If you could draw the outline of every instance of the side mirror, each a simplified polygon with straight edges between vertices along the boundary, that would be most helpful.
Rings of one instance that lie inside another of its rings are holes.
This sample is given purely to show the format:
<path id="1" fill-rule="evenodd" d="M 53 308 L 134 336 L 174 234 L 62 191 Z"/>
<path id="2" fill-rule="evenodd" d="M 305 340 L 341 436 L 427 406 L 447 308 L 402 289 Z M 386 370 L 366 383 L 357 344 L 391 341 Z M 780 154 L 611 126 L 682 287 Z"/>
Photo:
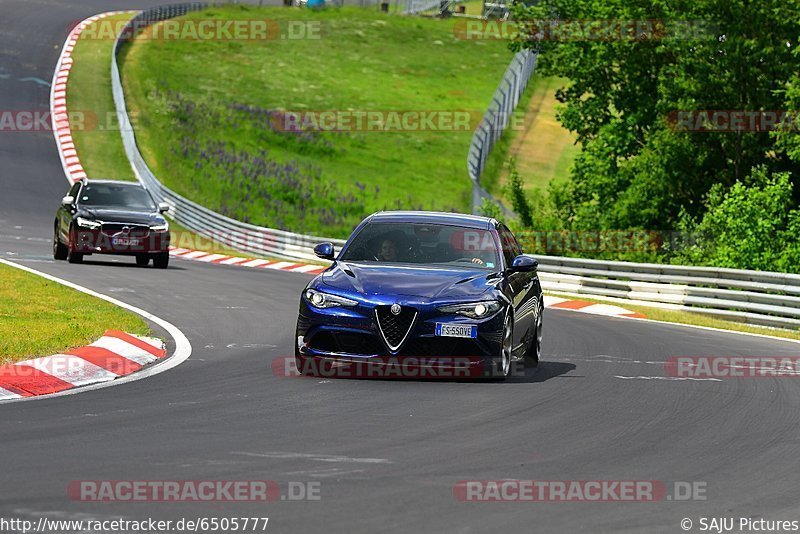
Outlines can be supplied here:
<path id="1" fill-rule="evenodd" d="M 61 204 L 63 205 L 61 206 L 70 207 L 74 204 L 75 200 L 73 196 L 69 195 L 62 197 Z"/>
<path id="2" fill-rule="evenodd" d="M 161 213 L 165 213 L 170 211 L 170 206 L 168 203 L 164 202 L 160 202 L 158 205 L 158 211 Z"/>
<path id="3" fill-rule="evenodd" d="M 526 255 L 520 255 L 515 257 L 509 269 L 514 272 L 535 272 L 538 267 L 538 260 Z"/>
<path id="4" fill-rule="evenodd" d="M 314 248 L 314 252 L 316 256 L 323 259 L 332 260 L 334 259 L 334 248 L 333 243 L 328 242 L 317 244 Z"/>

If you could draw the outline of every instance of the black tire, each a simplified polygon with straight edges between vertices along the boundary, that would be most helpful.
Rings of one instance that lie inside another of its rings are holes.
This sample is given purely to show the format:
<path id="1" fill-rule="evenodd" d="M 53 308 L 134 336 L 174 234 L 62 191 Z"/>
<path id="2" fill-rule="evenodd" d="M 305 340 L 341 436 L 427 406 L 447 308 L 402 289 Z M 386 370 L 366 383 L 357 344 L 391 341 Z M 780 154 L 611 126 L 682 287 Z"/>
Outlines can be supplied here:
<path id="1" fill-rule="evenodd" d="M 136 257 L 136 262 L 137 266 L 142 267 L 147 267 L 150 261 L 150 256 L 146 254 L 137 254 Z"/>
<path id="2" fill-rule="evenodd" d="M 68 256 L 68 248 L 59 241 L 57 226 L 54 230 L 53 243 L 53 256 L 55 260 L 66 260 Z"/>
<path id="3" fill-rule="evenodd" d="M 513 335 L 514 325 L 511 312 L 508 311 L 504 322 L 503 335 L 501 342 L 501 354 L 493 360 L 493 364 L 491 370 L 490 378 L 500 381 L 504 380 L 510 375 L 513 364 L 513 356 L 512 352 L 513 346 Z"/>
<path id="4" fill-rule="evenodd" d="M 153 256 L 153 264 L 155 268 L 162 269 L 166 269 L 169 264 L 169 252 L 164 252 Z"/>
<path id="5" fill-rule="evenodd" d="M 68 252 L 67 256 L 67 260 L 69 263 L 76 264 L 82 263 L 84 255 L 83 253 L 77 252 L 72 250 L 72 244 L 74 240 L 73 236 L 74 228 L 70 226 L 69 237 L 70 242 L 67 246 Z"/>
<path id="6" fill-rule="evenodd" d="M 69 251 L 67 257 L 67 261 L 72 264 L 79 264 L 83 262 L 84 254 L 79 252 Z"/>
<path id="7" fill-rule="evenodd" d="M 540 304 L 537 316 L 534 338 L 531 342 L 525 355 L 527 363 L 530 367 L 537 367 L 541 357 L 543 333 L 543 305 Z"/>

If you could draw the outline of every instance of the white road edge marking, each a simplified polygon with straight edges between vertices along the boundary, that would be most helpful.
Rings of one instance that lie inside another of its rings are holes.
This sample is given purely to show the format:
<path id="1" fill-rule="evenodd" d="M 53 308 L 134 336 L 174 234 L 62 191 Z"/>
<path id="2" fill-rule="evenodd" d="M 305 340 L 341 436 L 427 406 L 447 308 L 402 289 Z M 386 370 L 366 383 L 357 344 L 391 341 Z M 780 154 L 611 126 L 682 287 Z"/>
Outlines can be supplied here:
<path id="1" fill-rule="evenodd" d="M 357 463 L 380 464 L 389 464 L 393 461 L 383 458 L 363 458 L 321 454 L 314 454 L 291 452 L 284 452 L 280 451 L 259 453 L 242 451 L 234 451 L 230 454 L 245 456 L 264 458 L 283 459 L 307 459 L 312 461 L 342 463 Z"/>
<path id="2" fill-rule="evenodd" d="M 722 380 L 718 378 L 706 378 L 684 377 L 675 377 L 653 376 L 623 376 L 615 375 L 614 377 L 619 379 L 628 380 L 652 380 L 675 381 L 705 381 L 722 382 Z"/>
<path id="3" fill-rule="evenodd" d="M 52 275 L 0 258 L 0 263 L 33 274 L 108 302 L 137 314 L 165 329 L 175 342 L 176 347 L 173 355 L 166 358 L 132 374 L 109 381 L 80 387 L 46 395 L 6 399 L 0 398 L 0 404 L 33 401 L 46 398 L 77 394 L 87 391 L 101 389 L 139 380 L 156 375 L 176 367 L 188 359 L 192 353 L 192 347 L 187 337 L 177 327 L 165 320 L 137 307 Z"/>

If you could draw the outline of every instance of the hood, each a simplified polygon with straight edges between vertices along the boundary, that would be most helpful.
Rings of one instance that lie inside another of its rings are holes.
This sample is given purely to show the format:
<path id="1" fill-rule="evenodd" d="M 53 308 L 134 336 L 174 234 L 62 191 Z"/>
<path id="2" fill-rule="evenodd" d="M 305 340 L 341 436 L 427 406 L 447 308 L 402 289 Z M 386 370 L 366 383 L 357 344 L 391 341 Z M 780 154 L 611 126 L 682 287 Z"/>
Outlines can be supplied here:
<path id="1" fill-rule="evenodd" d="M 413 296 L 425 299 L 443 299 L 464 300 L 475 297 L 480 298 L 483 294 L 494 286 L 493 273 L 481 269 L 375 264 L 337 262 L 336 266 L 323 274 L 322 280 L 324 284 L 347 291 L 353 290 L 368 295 L 380 294 Z"/>
<path id="2" fill-rule="evenodd" d="M 80 215 L 93 219 L 105 222 L 118 222 L 134 224 L 149 225 L 163 224 L 165 220 L 158 212 L 147 209 L 135 209 L 123 207 L 115 207 L 94 206 L 90 207 L 80 207 Z"/>

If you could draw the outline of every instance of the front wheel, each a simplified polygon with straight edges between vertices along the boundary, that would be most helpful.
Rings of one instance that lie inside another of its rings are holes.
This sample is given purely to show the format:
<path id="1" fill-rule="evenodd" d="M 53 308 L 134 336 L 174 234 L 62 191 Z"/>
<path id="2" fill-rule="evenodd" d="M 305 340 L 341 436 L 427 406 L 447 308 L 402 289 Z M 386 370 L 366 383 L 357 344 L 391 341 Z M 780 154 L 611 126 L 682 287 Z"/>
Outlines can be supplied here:
<path id="1" fill-rule="evenodd" d="M 157 254 L 153 258 L 153 263 L 155 268 L 162 269 L 167 269 L 169 262 L 169 253 L 167 252 Z"/>
<path id="2" fill-rule="evenodd" d="M 55 260 L 63 260 L 67 259 L 68 255 L 68 248 L 62 244 L 58 236 L 58 231 L 57 226 L 54 231 L 53 242 L 53 256 Z"/>
<path id="3" fill-rule="evenodd" d="M 74 227 L 70 227 L 69 238 L 70 236 L 68 248 L 67 261 L 72 264 L 78 264 L 83 262 L 84 253 L 78 252 L 73 249 L 77 246 L 77 239 Z"/>
<path id="4" fill-rule="evenodd" d="M 510 374 L 512 363 L 513 333 L 513 320 L 510 312 L 508 312 L 505 319 L 503 329 L 501 350 L 499 356 L 494 361 L 492 368 L 492 378 L 500 380 L 505 380 Z"/>

